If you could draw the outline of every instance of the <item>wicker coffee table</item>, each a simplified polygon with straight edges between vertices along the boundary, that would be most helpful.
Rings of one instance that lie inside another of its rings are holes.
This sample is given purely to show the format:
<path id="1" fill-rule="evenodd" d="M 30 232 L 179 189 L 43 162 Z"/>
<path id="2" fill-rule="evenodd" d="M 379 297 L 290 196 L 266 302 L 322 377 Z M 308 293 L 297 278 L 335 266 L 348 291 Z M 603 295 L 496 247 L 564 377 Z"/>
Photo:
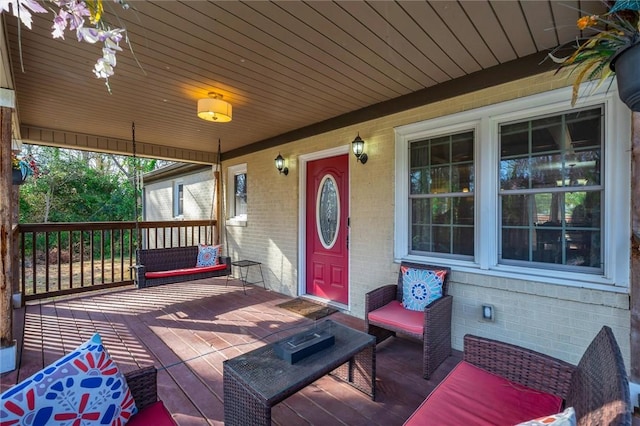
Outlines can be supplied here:
<path id="1" fill-rule="evenodd" d="M 326 330 L 335 336 L 335 343 L 331 346 L 292 364 L 278 357 L 273 349 L 276 343 L 272 343 L 227 361 L 223 363 L 224 389 L 224 417 L 226 426 L 271 425 L 271 407 L 327 374 L 331 374 L 345 381 L 375 400 L 375 337 L 327 319 L 310 328 L 316 327 L 320 330 Z"/>

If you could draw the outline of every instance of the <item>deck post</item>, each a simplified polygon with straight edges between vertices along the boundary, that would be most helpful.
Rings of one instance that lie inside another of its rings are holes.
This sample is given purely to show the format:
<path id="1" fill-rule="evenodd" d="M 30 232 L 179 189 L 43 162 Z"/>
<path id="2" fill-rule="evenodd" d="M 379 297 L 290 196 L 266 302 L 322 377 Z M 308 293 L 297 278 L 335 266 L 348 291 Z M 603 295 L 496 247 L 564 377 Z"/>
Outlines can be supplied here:
<path id="1" fill-rule="evenodd" d="M 631 240 L 632 251 L 631 255 L 630 298 L 631 322 L 630 327 L 631 331 L 630 342 L 630 358 L 631 362 L 630 371 L 630 380 L 636 383 L 640 383 L 640 113 L 632 112 L 632 159 L 631 182 L 631 218 L 632 236 Z M 633 401 L 635 405 L 639 401 Z"/>
<path id="2" fill-rule="evenodd" d="M 214 198 L 213 207 L 214 210 L 213 214 L 216 219 L 216 227 L 211 226 L 213 234 L 215 228 L 215 237 L 213 239 L 212 243 L 217 245 L 220 244 L 220 233 L 221 213 L 222 209 L 221 207 L 222 203 L 221 192 L 222 184 L 220 180 L 221 173 L 220 166 L 219 162 L 218 164 L 214 166 L 214 180 L 215 184 L 213 198 Z"/>
<path id="3" fill-rule="evenodd" d="M 13 261 L 13 239 L 14 233 L 12 221 L 14 205 L 13 201 L 12 166 L 12 125 L 11 120 L 15 99 L 15 94 L 13 90 L 5 89 L 0 89 L 0 373 L 13 370 L 17 367 L 17 347 L 13 335 Z"/>

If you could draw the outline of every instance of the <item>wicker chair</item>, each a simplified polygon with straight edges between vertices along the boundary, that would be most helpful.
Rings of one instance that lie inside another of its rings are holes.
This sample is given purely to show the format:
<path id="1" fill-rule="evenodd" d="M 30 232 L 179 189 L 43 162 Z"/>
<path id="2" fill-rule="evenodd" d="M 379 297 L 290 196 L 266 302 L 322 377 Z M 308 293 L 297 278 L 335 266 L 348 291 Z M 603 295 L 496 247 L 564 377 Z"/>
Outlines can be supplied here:
<path id="1" fill-rule="evenodd" d="M 585 351 L 577 366 L 568 363 L 534 351 L 500 341 L 468 335 L 464 336 L 464 360 L 489 372 L 533 389 L 560 396 L 564 399 L 566 407 L 574 407 L 578 426 L 603 425 L 631 426 L 632 407 L 627 373 L 619 347 L 610 327 L 604 325 Z"/>
<path id="2" fill-rule="evenodd" d="M 125 379 L 133 397 L 136 403 L 136 407 L 141 410 L 154 403 L 158 400 L 157 393 L 157 369 L 153 366 L 150 366 L 124 373 Z"/>
<path id="3" fill-rule="evenodd" d="M 464 335 L 464 362 L 480 368 L 492 374 L 506 379 L 510 382 L 533 390 L 558 396 L 564 400 L 564 407 L 574 407 L 578 426 L 632 426 L 632 408 L 628 378 L 620 349 L 610 327 L 604 325 L 585 351 L 577 366 L 556 358 L 526 348 L 495 340 L 471 335 Z M 449 416 L 459 406 L 449 408 L 441 404 L 433 405 L 428 404 L 433 397 L 447 387 L 446 383 L 457 372 L 453 371 L 427 398 L 405 423 L 405 426 L 425 424 L 425 419 L 429 419 L 429 424 L 441 424 L 442 416 Z M 500 424 L 503 406 L 487 406 L 497 414 L 492 417 L 496 424 Z M 472 395 L 478 391 L 474 383 L 469 383 L 465 390 Z M 446 404 L 456 405 L 458 400 L 465 400 L 463 395 L 457 400 L 446 400 Z"/>
<path id="4" fill-rule="evenodd" d="M 154 365 L 124 373 L 125 379 L 130 390 L 138 410 L 138 414 L 132 416 L 127 424 L 144 425 L 178 425 L 175 421 L 164 405 L 160 408 L 155 404 L 158 400 L 157 389 L 157 370 Z M 147 408 L 150 410 L 142 411 Z"/>
<path id="5" fill-rule="evenodd" d="M 410 329 L 408 324 L 402 324 L 376 321 L 368 315 L 374 311 L 384 307 L 394 300 L 402 302 L 403 290 L 403 278 L 400 269 L 397 284 L 386 285 L 366 294 L 365 307 L 365 325 L 367 333 L 376 337 L 378 343 L 398 333 L 421 340 L 423 344 L 423 377 L 428 380 L 431 375 L 446 358 L 451 355 L 451 328 L 452 296 L 447 294 L 450 269 L 445 267 L 402 262 L 400 267 L 405 266 L 412 268 L 431 270 L 447 270 L 443 286 L 443 296 L 425 307 L 422 327 L 422 331 L 418 333 Z"/>

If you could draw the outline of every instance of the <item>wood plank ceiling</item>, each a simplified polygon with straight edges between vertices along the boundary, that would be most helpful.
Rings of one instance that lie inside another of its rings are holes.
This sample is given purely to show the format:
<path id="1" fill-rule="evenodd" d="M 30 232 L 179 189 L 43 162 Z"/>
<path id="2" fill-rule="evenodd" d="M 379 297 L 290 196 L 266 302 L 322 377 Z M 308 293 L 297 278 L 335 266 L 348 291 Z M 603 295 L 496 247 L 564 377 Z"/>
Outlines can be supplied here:
<path id="1" fill-rule="evenodd" d="M 126 26 L 132 50 L 122 43 L 115 75 L 110 80 L 112 92 L 109 96 L 102 80 L 96 79 L 91 68 L 101 53 L 99 46 L 76 42 L 74 35 L 68 32 L 66 40 L 51 39 L 52 14 L 36 15 L 32 31 L 22 27 L 19 34 L 14 17 L 4 14 L 12 61 L 20 122 L 26 139 L 47 139 L 40 129 L 57 130 L 56 144 L 73 144 L 70 135 L 79 134 L 130 142 L 132 121 L 136 124 L 136 140 L 142 144 L 213 154 L 220 138 L 225 157 L 283 142 L 292 138 L 370 117 L 358 112 L 382 113 L 415 105 L 415 95 L 482 72 L 506 64 L 516 67 L 520 59 L 528 74 L 544 71 L 524 60 L 580 36 L 574 25 L 581 11 L 601 11 L 603 6 L 599 1 L 373 1 L 274 1 L 130 1 L 132 8 L 126 11 L 106 0 L 109 23 Z M 196 116 L 196 102 L 210 91 L 221 93 L 233 106 L 233 121 L 222 124 L 203 121 Z M 114 150 L 127 151 L 129 146 L 116 144 Z M 187 158 L 178 152 L 175 158 Z"/>

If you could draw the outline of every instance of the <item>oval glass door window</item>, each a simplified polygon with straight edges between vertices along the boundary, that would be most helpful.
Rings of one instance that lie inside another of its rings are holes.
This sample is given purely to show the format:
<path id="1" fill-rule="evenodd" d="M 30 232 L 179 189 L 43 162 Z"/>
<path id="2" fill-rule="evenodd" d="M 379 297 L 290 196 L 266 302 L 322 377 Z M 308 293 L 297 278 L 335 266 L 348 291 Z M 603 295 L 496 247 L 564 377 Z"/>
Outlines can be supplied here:
<path id="1" fill-rule="evenodd" d="M 337 184 L 332 175 L 325 175 L 320 182 L 317 199 L 316 208 L 316 222 L 319 239 L 325 249 L 330 249 L 335 244 L 338 234 L 340 215 L 340 207 Z"/>

